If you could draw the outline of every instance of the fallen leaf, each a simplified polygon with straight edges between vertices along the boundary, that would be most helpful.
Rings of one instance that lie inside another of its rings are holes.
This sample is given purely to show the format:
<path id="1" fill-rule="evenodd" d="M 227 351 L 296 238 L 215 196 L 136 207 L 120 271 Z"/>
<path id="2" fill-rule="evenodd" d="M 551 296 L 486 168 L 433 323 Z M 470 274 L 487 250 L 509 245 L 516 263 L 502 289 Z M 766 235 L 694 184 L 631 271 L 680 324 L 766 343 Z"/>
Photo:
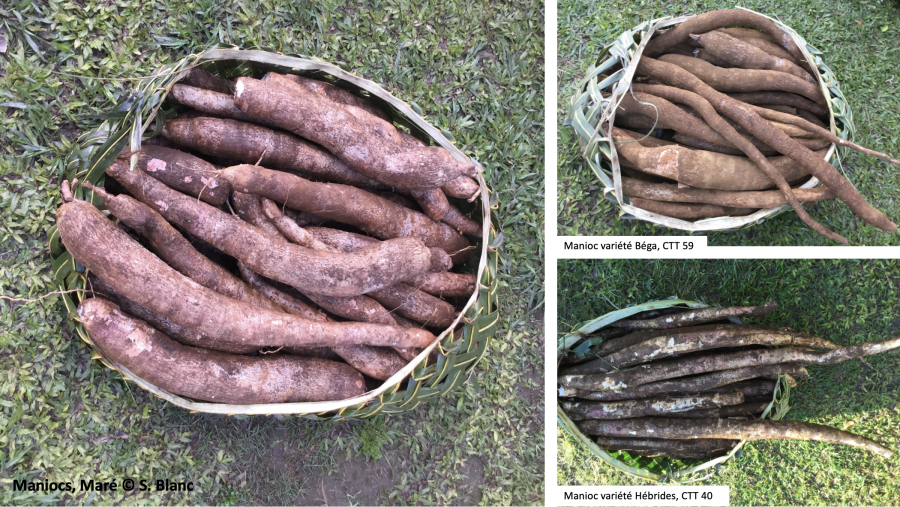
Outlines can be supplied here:
<path id="1" fill-rule="evenodd" d="M 846 430 L 855 425 L 855 422 L 851 421 L 848 421 L 842 425 L 843 429 Z"/>
<path id="2" fill-rule="evenodd" d="M 889 27 L 889 25 L 885 25 L 881 27 L 881 31 L 884 32 L 888 31 Z"/>
<path id="3" fill-rule="evenodd" d="M 863 23 L 860 21 L 859 20 L 855 20 L 855 22 L 861 26 L 862 26 Z"/>

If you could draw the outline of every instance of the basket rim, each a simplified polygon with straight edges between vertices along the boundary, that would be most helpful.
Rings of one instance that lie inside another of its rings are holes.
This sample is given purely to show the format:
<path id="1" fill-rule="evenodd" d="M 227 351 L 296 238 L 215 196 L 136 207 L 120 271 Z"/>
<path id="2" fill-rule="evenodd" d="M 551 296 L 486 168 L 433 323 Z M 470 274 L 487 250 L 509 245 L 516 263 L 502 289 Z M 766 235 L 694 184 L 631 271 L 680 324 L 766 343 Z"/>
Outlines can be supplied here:
<path id="1" fill-rule="evenodd" d="M 634 467 L 614 457 L 608 452 L 600 447 L 587 436 L 582 433 L 562 409 L 559 395 L 557 397 L 557 427 L 561 426 L 577 441 L 584 445 L 595 455 L 601 458 L 605 463 L 631 476 L 660 483 L 684 484 L 703 480 L 707 477 L 694 477 L 699 473 L 722 464 L 734 458 L 749 440 L 742 440 L 728 453 L 699 464 L 681 469 L 670 469 L 663 473 L 659 474 L 640 468 Z M 674 297 L 666 300 L 650 301 L 607 313 L 584 324 L 575 331 L 563 335 L 557 345 L 557 358 L 584 335 L 592 333 L 610 324 L 644 311 L 682 306 L 687 309 L 694 308 L 707 308 L 711 306 L 701 302 Z M 765 418 L 772 413 L 785 375 L 780 375 L 771 401 L 759 418 Z M 743 324 L 737 319 L 730 320 Z M 789 403 L 789 392 L 786 399 Z"/>
<path id="2" fill-rule="evenodd" d="M 476 160 L 467 156 L 445 137 L 442 132 L 424 120 L 414 109 L 388 92 L 377 83 L 361 78 L 330 63 L 259 50 L 244 50 L 236 48 L 216 48 L 183 58 L 182 62 L 193 59 L 195 64 L 217 61 L 247 61 L 284 67 L 291 71 L 318 71 L 355 85 L 388 104 L 441 146 L 448 150 L 457 160 L 474 163 L 478 168 L 475 178 L 481 190 L 474 197 L 481 197 L 482 233 L 479 262 L 475 274 L 478 285 L 450 326 L 445 329 L 419 354 L 403 368 L 376 388 L 357 397 L 330 401 L 235 405 L 191 400 L 168 392 L 139 377 L 122 365 L 104 356 L 90 338 L 86 331 L 77 333 L 94 349 L 96 354 L 107 366 L 120 372 L 126 380 L 130 380 L 156 396 L 188 411 L 230 415 L 303 415 L 336 412 L 333 418 L 347 417 L 341 413 L 351 407 L 361 408 L 390 391 L 394 393 L 400 389 L 402 381 L 411 375 L 415 378 L 415 370 L 423 365 L 430 353 L 437 347 L 446 358 L 450 352 L 444 353 L 440 344 L 461 322 L 467 327 L 476 325 L 477 317 L 470 319 L 465 316 L 473 308 L 480 312 L 479 299 L 484 291 L 493 291 L 496 280 L 487 287 L 482 282 L 487 271 L 491 253 L 495 254 L 500 243 L 489 245 L 494 229 L 490 199 L 491 191 L 483 175 L 483 166 Z M 160 105 L 174 84 L 184 77 L 189 69 L 179 71 L 170 84 L 163 89 L 159 101 Z M 157 106 L 148 118 L 143 119 L 142 135 L 160 110 Z M 132 151 L 140 150 L 141 136 L 132 136 Z M 491 328 L 494 322 L 488 322 L 482 329 Z M 478 361 L 473 361 L 467 371 L 471 370 Z"/>
<path id="3" fill-rule="evenodd" d="M 660 226 L 695 233 L 734 230 L 758 224 L 792 208 L 788 205 L 761 209 L 749 215 L 739 217 L 719 216 L 690 221 L 671 217 L 638 208 L 626 202 L 622 187 L 621 170 L 614 143 L 609 142 L 610 134 L 601 131 L 602 122 L 600 118 L 591 138 L 586 140 L 576 128 L 576 135 L 582 145 L 587 146 L 582 152 L 582 156 L 604 186 L 603 195 L 620 209 L 620 219 L 636 219 Z M 656 30 L 680 24 L 698 14 L 674 17 L 668 16 L 644 22 L 621 34 L 616 40 L 628 45 L 625 49 L 615 43 L 607 46 L 599 54 L 598 61 L 610 52 L 614 55 L 597 67 L 591 68 L 570 100 L 569 122 L 573 122 L 574 111 L 578 106 L 579 99 L 593 90 L 585 91 L 603 67 L 619 62 L 623 67 L 623 76 L 607 85 L 611 90 L 612 97 L 622 96 L 629 87 L 644 48 Z M 842 133 L 851 136 L 854 129 L 850 112 L 839 89 L 839 84 L 821 58 L 812 54 L 819 54 L 793 29 L 776 19 L 743 7 L 735 7 L 760 15 L 772 21 L 795 41 L 810 66 L 824 72 L 830 79 L 830 86 L 822 72 L 815 72 L 820 87 L 827 98 L 831 132 L 841 137 L 837 132 L 837 120 L 841 121 L 843 128 Z M 608 158 L 601 158 L 598 151 L 593 160 L 588 152 L 598 134 L 603 134 L 602 142 L 609 152 Z M 837 146 L 832 142 L 823 158 L 833 164 L 839 163 Z M 814 176 L 810 175 L 808 180 L 797 188 L 813 188 L 821 182 Z M 614 120 L 616 108 L 610 108 L 608 120 Z M 633 37 L 642 33 L 640 44 L 634 44 Z M 843 107 L 847 109 L 837 116 L 835 110 Z M 608 177 L 608 172 L 612 172 L 612 181 Z M 602 163 L 609 165 L 608 171 Z"/>

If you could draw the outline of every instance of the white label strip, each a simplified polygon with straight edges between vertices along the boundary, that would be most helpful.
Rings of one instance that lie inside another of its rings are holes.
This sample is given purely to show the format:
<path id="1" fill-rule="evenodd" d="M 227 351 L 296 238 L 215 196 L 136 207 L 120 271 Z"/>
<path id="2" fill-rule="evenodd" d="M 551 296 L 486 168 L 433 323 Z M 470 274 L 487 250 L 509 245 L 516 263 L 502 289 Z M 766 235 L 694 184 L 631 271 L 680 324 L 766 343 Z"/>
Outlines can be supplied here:
<path id="1" fill-rule="evenodd" d="M 550 505 L 580 506 L 730 506 L 730 487 L 726 486 L 560 486 L 555 488 L 555 498 L 550 499 Z"/>
<path id="2" fill-rule="evenodd" d="M 691 258 L 703 257 L 702 251 L 707 248 L 707 236 L 605 236 L 577 237 L 567 236 L 556 238 L 556 250 L 560 258 L 573 258 L 577 259 L 590 258 Z"/>

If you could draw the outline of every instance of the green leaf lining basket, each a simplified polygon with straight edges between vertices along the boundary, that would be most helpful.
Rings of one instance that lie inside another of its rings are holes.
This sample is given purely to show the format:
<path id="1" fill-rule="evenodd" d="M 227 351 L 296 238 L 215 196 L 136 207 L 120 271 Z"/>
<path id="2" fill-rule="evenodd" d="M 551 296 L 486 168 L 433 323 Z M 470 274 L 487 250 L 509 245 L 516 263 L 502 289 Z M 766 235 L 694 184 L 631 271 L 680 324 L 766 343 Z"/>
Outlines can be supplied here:
<path id="1" fill-rule="evenodd" d="M 620 218 L 641 220 L 665 227 L 697 233 L 724 230 L 734 230 L 760 223 L 792 207 L 788 205 L 760 210 L 747 216 L 737 217 L 717 217 L 691 221 L 669 217 L 637 208 L 623 195 L 619 159 L 608 132 L 604 132 L 601 127 L 606 121 L 614 119 L 615 106 L 629 90 L 643 49 L 656 31 L 682 23 L 692 16 L 674 18 L 667 16 L 642 23 L 624 32 L 610 45 L 605 47 L 580 83 L 574 95 L 570 98 L 566 123 L 574 129 L 587 164 L 604 185 L 604 194 L 619 210 Z M 775 19 L 769 18 L 795 41 L 811 66 L 818 69 L 817 75 L 830 111 L 830 130 L 837 136 L 851 140 L 855 132 L 850 109 L 831 70 L 824 63 L 819 52 L 792 29 Z M 832 144 L 825 156 L 826 161 L 839 168 L 840 161 L 835 149 L 845 150 Z M 813 188 L 820 182 L 813 176 L 798 188 Z M 611 95 L 604 99 L 601 92 L 607 92 Z M 608 73 L 608 77 L 600 77 Z"/>
<path id="2" fill-rule="evenodd" d="M 462 271 L 476 274 L 479 285 L 452 326 L 445 330 L 416 358 L 376 389 L 361 396 L 338 401 L 245 405 L 232 405 L 194 401 L 167 392 L 136 376 L 120 364 L 101 355 L 79 321 L 76 309 L 84 294 L 87 271 L 65 250 L 55 225 L 48 233 L 54 283 L 60 290 L 77 290 L 75 299 L 70 293 L 61 295 L 71 319 L 69 326 L 96 351 L 92 356 L 155 395 L 189 411 L 236 415 L 295 415 L 321 419 L 344 418 L 365 418 L 376 414 L 405 412 L 451 391 L 465 382 L 475 366 L 486 353 L 498 321 L 497 281 L 498 251 L 503 239 L 496 213 L 496 199 L 485 182 L 482 169 L 476 178 L 482 190 L 472 203 L 450 198 L 461 210 L 483 223 L 483 238 L 474 245 L 478 254 L 461 266 Z M 199 66 L 221 77 L 260 76 L 269 71 L 295 74 L 326 81 L 346 89 L 390 112 L 395 124 L 406 126 L 415 137 L 444 147 L 458 160 L 478 164 L 454 146 L 452 134 L 437 129 L 425 121 L 418 106 L 401 101 L 373 82 L 359 77 L 335 65 L 306 57 L 291 56 L 260 50 L 242 50 L 229 46 L 220 46 L 158 68 L 148 79 L 139 80 L 134 92 L 111 113 L 104 115 L 105 120 L 98 129 L 81 136 L 67 159 L 65 177 L 103 186 L 105 170 L 127 144 L 133 152 L 139 150 L 150 124 L 156 122 L 152 135 L 158 135 L 166 118 L 175 112 L 163 99 L 188 68 Z M 79 184 L 73 190 L 76 197 L 99 206 L 100 199 Z M 437 349 L 437 360 L 431 365 L 427 356 Z M 450 332 L 460 323 L 464 324 L 461 333 Z"/>
<path id="3" fill-rule="evenodd" d="M 629 475 L 662 484 L 683 484 L 703 480 L 713 474 L 726 462 L 738 455 L 746 442 L 741 440 L 728 454 L 706 461 L 699 459 L 680 459 L 661 457 L 649 458 L 623 451 L 607 451 L 602 449 L 589 437 L 583 434 L 558 403 L 557 408 L 557 417 L 558 425 L 566 430 L 578 442 L 584 445 L 594 454 L 608 464 Z M 576 331 L 562 336 L 558 343 L 557 356 L 561 357 L 571 350 L 585 335 L 589 335 L 615 322 L 645 311 L 673 308 L 707 308 L 709 305 L 694 301 L 676 299 L 649 302 L 614 311 L 581 325 Z M 780 375 L 773 395 L 773 399 L 760 417 L 775 420 L 782 419 L 790 409 L 790 385 L 786 375 Z M 739 319 L 729 319 L 740 325 Z"/>

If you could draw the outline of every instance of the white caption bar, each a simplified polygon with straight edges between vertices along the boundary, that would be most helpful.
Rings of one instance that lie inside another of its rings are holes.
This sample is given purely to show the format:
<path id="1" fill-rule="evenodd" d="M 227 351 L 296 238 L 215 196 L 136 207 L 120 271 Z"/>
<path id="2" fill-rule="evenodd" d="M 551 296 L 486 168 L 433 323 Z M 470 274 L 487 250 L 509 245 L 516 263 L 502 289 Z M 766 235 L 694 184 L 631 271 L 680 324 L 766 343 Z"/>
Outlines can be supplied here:
<path id="1" fill-rule="evenodd" d="M 610 486 L 560 486 L 555 488 L 558 496 L 551 501 L 551 505 L 584 506 L 730 506 L 730 486 Z"/>
<path id="2" fill-rule="evenodd" d="M 582 237 L 564 236 L 556 239 L 556 251 L 560 258 L 578 259 L 583 258 L 692 258 L 703 257 L 703 252 L 707 247 L 707 236 L 602 236 Z"/>

